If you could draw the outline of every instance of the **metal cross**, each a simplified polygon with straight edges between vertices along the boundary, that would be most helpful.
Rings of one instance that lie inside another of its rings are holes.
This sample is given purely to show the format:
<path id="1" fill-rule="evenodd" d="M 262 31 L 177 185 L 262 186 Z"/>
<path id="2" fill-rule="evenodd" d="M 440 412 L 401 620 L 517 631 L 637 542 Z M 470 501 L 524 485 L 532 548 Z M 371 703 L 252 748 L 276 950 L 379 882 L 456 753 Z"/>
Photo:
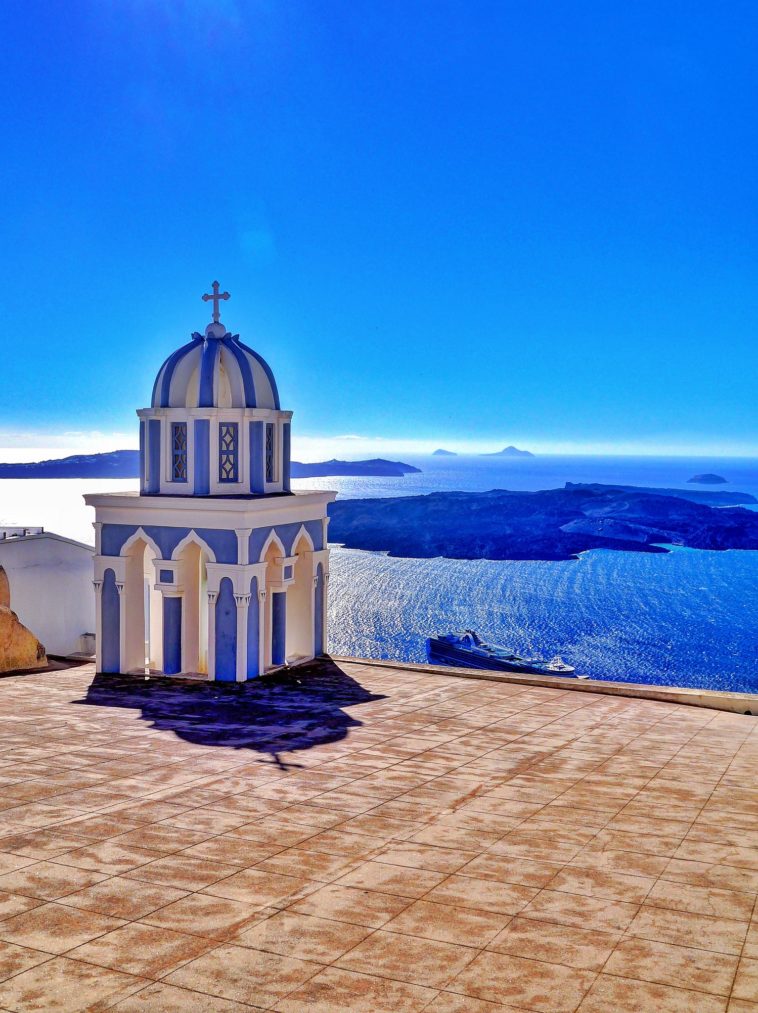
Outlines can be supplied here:
<path id="1" fill-rule="evenodd" d="M 203 294 L 202 299 L 206 302 L 212 300 L 214 305 L 212 317 L 214 323 L 218 323 L 220 318 L 219 309 L 219 300 L 228 300 L 231 295 L 227 292 L 219 293 L 219 282 L 215 280 L 212 284 L 213 294 Z"/>

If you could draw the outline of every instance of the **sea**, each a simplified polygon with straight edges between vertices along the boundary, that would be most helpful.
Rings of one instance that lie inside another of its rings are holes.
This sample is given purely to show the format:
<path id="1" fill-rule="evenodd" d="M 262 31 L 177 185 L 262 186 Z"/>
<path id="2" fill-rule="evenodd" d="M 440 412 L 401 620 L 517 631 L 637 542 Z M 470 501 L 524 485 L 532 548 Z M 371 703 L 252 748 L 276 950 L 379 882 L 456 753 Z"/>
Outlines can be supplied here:
<path id="1" fill-rule="evenodd" d="M 590 678 L 758 693 L 758 551 L 731 550 L 721 552 L 675 548 L 665 555 L 593 549 L 570 561 L 474 561 L 392 558 L 382 553 L 332 548 L 329 614 L 329 650 L 335 654 L 424 663 L 426 637 L 465 626 L 519 654 L 549 658 L 557 654 Z M 294 488 L 333 489 L 344 499 L 416 495 L 438 491 L 533 490 L 562 487 L 567 481 L 748 492 L 758 497 L 758 459 L 732 458 L 542 456 L 532 458 L 460 457 L 403 457 L 421 471 L 401 478 L 332 478 L 295 480 Z M 0 480 L 0 525 L 36 525 L 91 544 L 93 512 L 83 504 L 82 493 L 136 489 L 135 480 Z M 710 471 L 729 479 L 724 486 L 689 485 L 690 476 Z"/>

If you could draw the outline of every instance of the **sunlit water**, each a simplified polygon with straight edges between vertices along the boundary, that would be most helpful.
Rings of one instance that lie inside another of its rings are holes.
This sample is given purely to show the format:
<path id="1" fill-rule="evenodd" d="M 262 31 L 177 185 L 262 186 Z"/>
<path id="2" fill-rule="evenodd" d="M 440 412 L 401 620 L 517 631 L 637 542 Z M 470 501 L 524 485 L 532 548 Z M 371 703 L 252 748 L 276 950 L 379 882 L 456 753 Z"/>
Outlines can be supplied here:
<path id="1" fill-rule="evenodd" d="M 424 641 L 431 633 L 466 626 L 521 653 L 559 654 L 593 678 L 682 685 L 758 692 L 758 552 L 676 550 L 666 555 L 593 550 L 569 562 L 511 562 L 391 559 L 381 554 L 335 549 L 332 555 L 330 597 L 330 649 L 335 653 L 413 661 L 425 661 Z M 532 489 L 560 487 L 566 480 L 693 488 L 686 480 L 697 472 L 717 472 L 731 481 L 713 489 L 749 491 L 758 497 L 758 460 L 735 460 L 543 457 L 518 461 L 464 457 L 409 459 L 424 471 L 401 479 L 349 478 L 298 480 L 295 487 L 334 489 L 343 497 L 411 495 L 443 490 Z M 0 482 L 0 524 L 38 525 L 91 544 L 93 512 L 83 505 L 82 492 L 136 489 L 133 480 L 4 480 Z"/>

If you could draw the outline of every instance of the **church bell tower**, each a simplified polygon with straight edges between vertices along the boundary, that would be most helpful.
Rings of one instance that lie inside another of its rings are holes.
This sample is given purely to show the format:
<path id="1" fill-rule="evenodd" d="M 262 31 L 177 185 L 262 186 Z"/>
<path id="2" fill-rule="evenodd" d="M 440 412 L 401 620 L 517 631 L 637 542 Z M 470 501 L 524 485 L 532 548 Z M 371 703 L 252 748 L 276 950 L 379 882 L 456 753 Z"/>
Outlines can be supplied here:
<path id="1" fill-rule="evenodd" d="M 97 669 L 102 672 L 202 676 L 223 681 L 243 681 L 284 666 L 302 663 L 324 653 L 326 641 L 326 594 L 328 582 L 327 507 L 336 493 L 292 491 L 290 479 L 290 437 L 292 412 L 281 409 L 276 380 L 267 362 L 221 323 L 219 305 L 231 297 L 216 282 L 202 300 L 213 304 L 211 323 L 166 358 L 156 376 L 149 408 L 140 409 L 140 488 L 138 493 L 89 494 L 84 500 L 96 510 Z"/>

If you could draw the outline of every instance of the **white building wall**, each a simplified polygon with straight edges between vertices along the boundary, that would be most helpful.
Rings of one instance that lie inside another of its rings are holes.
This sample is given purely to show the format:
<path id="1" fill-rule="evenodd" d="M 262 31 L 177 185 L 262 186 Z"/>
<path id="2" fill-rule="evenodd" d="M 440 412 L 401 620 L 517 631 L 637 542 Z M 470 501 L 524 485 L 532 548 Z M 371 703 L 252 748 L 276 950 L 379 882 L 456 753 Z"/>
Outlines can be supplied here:
<path id="1" fill-rule="evenodd" d="M 43 644 L 48 654 L 64 656 L 81 651 L 80 637 L 84 632 L 95 632 L 95 597 L 92 583 L 94 548 L 48 533 L 0 540 L 0 565 L 5 569 L 10 586 L 11 608 Z"/>

